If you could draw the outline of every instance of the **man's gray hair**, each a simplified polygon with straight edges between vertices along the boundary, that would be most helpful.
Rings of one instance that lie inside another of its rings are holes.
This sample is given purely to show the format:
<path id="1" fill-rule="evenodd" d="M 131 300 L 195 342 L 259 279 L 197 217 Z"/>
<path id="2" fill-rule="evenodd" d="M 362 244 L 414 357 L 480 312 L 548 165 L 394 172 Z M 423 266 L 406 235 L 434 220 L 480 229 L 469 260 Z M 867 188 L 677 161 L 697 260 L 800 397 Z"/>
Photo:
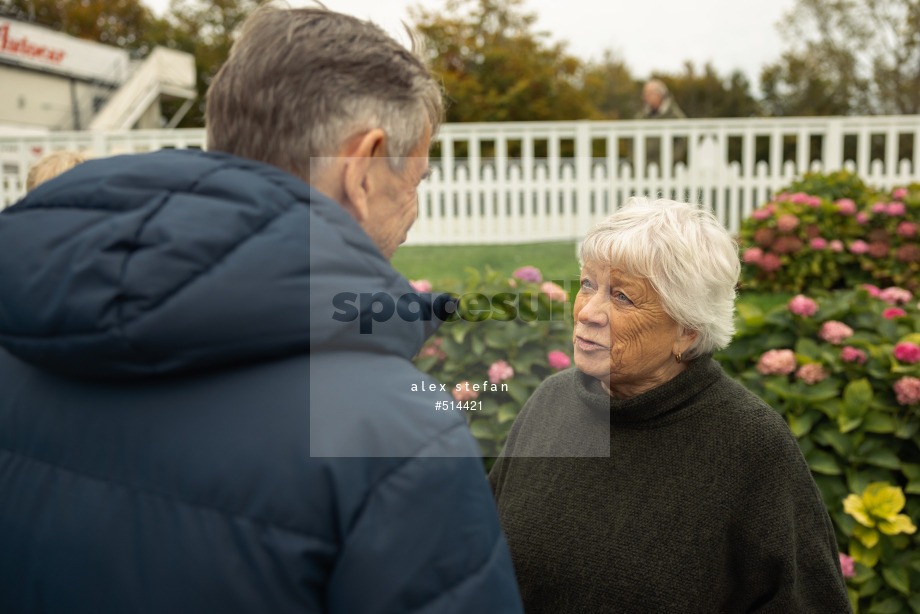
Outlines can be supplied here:
<path id="1" fill-rule="evenodd" d="M 664 309 L 683 329 L 697 331 L 697 337 L 685 354 L 689 359 L 729 345 L 734 333 L 733 319 L 737 285 L 741 269 L 737 243 L 712 213 L 694 205 L 663 199 L 650 202 L 646 197 L 632 197 L 618 211 L 592 228 L 581 245 L 579 257 L 582 262 L 597 262 L 623 270 L 633 275 L 647 279 L 657 293 Z"/>
<path id="2" fill-rule="evenodd" d="M 207 148 L 271 164 L 308 181 L 312 158 L 332 158 L 349 138 L 376 127 L 385 131 L 385 154 L 390 157 L 393 169 L 400 170 L 405 159 L 422 140 L 427 116 L 434 135 L 444 114 L 442 91 L 415 50 L 405 48 L 374 23 L 321 8 L 283 8 L 263 4 L 245 22 L 227 60 L 211 84 L 207 96 Z M 318 168 L 319 160 L 312 160 L 313 167 Z"/>

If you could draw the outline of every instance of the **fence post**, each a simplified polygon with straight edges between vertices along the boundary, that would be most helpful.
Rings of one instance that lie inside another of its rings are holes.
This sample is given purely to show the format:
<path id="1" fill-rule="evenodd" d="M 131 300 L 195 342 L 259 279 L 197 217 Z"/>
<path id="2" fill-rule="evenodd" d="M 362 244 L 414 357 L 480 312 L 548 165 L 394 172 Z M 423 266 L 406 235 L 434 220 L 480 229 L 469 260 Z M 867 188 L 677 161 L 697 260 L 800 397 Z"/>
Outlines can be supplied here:
<path id="1" fill-rule="evenodd" d="M 586 234 L 590 226 L 591 163 L 592 159 L 590 124 L 588 120 L 581 120 L 577 122 L 575 139 L 576 171 L 575 175 L 577 188 L 576 192 L 577 198 L 576 204 L 577 212 L 576 239 L 580 241 Z M 607 171 L 613 172 L 614 168 Z"/>

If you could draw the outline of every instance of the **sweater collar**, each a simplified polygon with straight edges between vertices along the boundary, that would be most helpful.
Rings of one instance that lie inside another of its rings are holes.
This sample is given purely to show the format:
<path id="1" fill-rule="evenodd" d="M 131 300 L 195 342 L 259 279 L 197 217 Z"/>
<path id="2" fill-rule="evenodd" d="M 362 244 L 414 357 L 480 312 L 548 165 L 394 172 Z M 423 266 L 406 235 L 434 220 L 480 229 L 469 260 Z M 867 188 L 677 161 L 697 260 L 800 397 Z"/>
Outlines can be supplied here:
<path id="1" fill-rule="evenodd" d="M 611 424 L 618 423 L 634 423 L 652 421 L 677 411 L 686 406 L 687 402 L 715 382 L 721 372 L 721 366 L 712 359 L 712 354 L 705 354 L 689 362 L 685 370 L 672 379 L 653 389 L 630 399 L 615 399 L 605 391 L 598 380 L 581 372 L 576 373 L 576 390 L 581 400 L 592 408 L 609 412 Z"/>

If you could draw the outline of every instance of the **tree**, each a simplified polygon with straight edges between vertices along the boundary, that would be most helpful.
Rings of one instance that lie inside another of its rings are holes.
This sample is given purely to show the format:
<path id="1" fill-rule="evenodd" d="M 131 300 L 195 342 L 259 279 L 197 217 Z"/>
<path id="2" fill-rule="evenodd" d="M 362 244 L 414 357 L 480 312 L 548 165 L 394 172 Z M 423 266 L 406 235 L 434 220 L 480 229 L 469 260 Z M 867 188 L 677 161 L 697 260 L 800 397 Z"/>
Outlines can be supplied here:
<path id="1" fill-rule="evenodd" d="M 780 114 L 872 113 L 883 114 L 920 114 L 920 4 L 915 0 L 797 0 L 793 9 L 784 19 L 784 34 L 791 46 L 780 61 L 765 68 L 761 78 L 763 90 L 772 92 L 770 106 Z M 789 97 L 793 104 L 783 104 L 783 97 Z"/>
<path id="2" fill-rule="evenodd" d="M 704 66 L 702 73 L 698 72 L 693 63 L 689 61 L 684 64 L 683 72 L 675 74 L 654 73 L 653 76 L 664 82 L 668 87 L 672 96 L 689 118 L 748 117 L 762 115 L 760 106 L 750 91 L 750 84 L 742 72 L 734 71 L 727 77 L 720 76 L 710 62 Z"/>
<path id="3" fill-rule="evenodd" d="M 583 89 L 600 117 L 607 119 L 630 119 L 635 116 L 641 105 L 640 94 L 641 84 L 635 80 L 626 64 L 607 49 L 600 61 L 589 63 L 584 70 Z"/>
<path id="4" fill-rule="evenodd" d="M 169 25 L 166 36 L 158 42 L 165 46 L 195 55 L 198 95 L 196 103 L 180 123 L 179 127 L 204 127 L 206 90 L 227 58 L 240 25 L 259 6 L 259 0 L 172 0 L 166 19 Z"/>
<path id="5" fill-rule="evenodd" d="M 583 63 L 566 53 L 564 43 L 548 44 L 546 33 L 531 31 L 537 16 L 521 11 L 522 0 L 448 0 L 445 13 L 432 12 L 416 6 L 411 12 L 416 28 L 427 38 L 432 69 L 442 79 L 448 98 L 447 120 L 453 122 L 489 121 L 562 120 L 592 118 L 598 115 L 586 93 L 582 89 Z"/>

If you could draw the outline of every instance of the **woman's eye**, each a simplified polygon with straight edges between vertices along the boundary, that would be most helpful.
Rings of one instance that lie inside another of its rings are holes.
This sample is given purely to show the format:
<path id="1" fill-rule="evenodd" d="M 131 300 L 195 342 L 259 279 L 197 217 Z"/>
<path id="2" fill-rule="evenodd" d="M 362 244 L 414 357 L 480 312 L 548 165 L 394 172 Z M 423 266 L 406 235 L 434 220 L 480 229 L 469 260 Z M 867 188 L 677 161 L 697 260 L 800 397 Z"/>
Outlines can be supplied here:
<path id="1" fill-rule="evenodd" d="M 588 289 L 589 289 L 593 286 L 591 286 L 591 282 L 587 279 L 582 279 L 581 282 L 581 288 Z"/>
<path id="2" fill-rule="evenodd" d="M 621 302 L 630 303 L 632 302 L 624 293 L 620 291 L 616 291 L 615 293 L 614 291 L 614 298 L 619 301 Z"/>

